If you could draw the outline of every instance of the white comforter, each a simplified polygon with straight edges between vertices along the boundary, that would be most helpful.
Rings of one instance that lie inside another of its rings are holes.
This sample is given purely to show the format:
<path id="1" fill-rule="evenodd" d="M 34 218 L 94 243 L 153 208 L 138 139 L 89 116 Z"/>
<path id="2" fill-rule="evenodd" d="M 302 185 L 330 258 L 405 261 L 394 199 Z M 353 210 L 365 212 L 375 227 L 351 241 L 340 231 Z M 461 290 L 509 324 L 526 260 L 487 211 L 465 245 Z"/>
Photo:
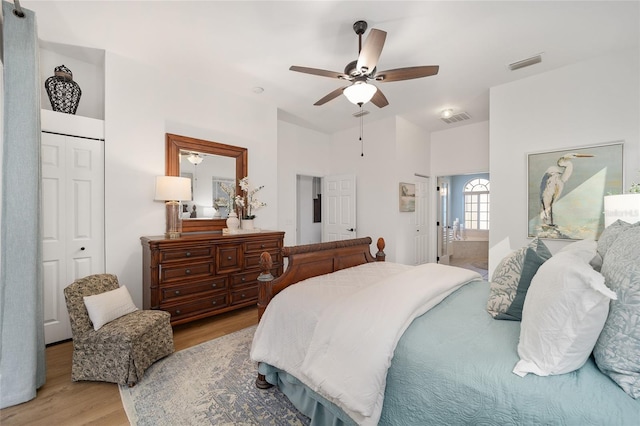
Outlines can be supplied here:
<path id="1" fill-rule="evenodd" d="M 307 280 L 286 289 L 271 301 L 256 331 L 250 357 L 255 361 L 267 363 L 290 373 L 319 394 L 334 403 L 359 424 L 376 425 L 382 409 L 387 372 L 397 343 L 413 319 L 427 311 L 464 284 L 482 277 L 473 271 L 436 264 L 425 264 L 416 267 L 385 262 L 374 262 Z"/>

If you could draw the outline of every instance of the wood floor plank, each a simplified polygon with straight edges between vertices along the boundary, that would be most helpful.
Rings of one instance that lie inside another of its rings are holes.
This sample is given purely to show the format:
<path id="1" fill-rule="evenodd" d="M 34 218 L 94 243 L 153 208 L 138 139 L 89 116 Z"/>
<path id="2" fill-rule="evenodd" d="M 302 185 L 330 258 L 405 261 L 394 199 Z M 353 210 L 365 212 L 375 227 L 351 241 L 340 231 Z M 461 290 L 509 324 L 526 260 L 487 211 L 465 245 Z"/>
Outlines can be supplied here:
<path id="1" fill-rule="evenodd" d="M 59 425 L 72 426 L 89 424 L 103 426 L 130 425 L 122 405 L 117 384 L 98 382 L 71 382 L 72 341 L 46 347 L 47 378 L 45 385 L 39 390 L 35 399 L 19 405 L 0 410 L 0 425 L 5 426 L 20 426 L 24 425 L 43 426 Z M 176 351 L 182 350 L 253 325 L 257 323 L 257 308 L 251 307 L 174 327 L 174 344 Z"/>

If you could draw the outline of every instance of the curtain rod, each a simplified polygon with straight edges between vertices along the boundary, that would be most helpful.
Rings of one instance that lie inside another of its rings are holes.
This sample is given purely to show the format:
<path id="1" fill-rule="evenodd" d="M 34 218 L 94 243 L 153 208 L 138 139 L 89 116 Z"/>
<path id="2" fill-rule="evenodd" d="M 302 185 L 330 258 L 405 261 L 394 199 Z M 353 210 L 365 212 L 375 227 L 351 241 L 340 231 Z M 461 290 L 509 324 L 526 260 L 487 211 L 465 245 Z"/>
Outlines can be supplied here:
<path id="1" fill-rule="evenodd" d="M 17 17 L 24 18 L 25 16 L 25 15 L 20 5 L 19 0 L 14 0 L 14 9 L 13 11 L 14 15 L 19 16 Z"/>

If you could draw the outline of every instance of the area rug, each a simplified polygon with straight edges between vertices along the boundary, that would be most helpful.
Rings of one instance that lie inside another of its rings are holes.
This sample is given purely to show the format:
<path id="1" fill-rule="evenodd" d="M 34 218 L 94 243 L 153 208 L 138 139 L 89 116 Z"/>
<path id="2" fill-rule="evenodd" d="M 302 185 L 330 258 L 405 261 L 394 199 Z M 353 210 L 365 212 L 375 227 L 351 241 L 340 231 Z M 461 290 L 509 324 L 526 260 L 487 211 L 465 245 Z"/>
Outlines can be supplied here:
<path id="1" fill-rule="evenodd" d="M 120 386 L 120 393 L 124 408 L 131 424 L 136 426 L 155 425 L 309 425 L 309 419 L 297 411 L 285 396 L 276 387 L 266 390 L 257 389 L 255 385 L 257 366 L 249 357 L 250 346 L 256 327 L 253 326 L 175 353 L 155 363 L 146 371 L 143 379 L 133 387 Z"/>

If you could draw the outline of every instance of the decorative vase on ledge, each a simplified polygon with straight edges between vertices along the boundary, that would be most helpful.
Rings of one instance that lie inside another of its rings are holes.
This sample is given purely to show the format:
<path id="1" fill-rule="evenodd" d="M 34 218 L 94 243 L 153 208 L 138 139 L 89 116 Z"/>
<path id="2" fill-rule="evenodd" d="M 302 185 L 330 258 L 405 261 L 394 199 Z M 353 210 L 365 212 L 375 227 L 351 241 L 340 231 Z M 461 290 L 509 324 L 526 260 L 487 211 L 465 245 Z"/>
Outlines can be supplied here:
<path id="1" fill-rule="evenodd" d="M 236 212 L 232 211 L 231 211 L 228 216 L 228 217 L 226 221 L 227 228 L 230 230 L 235 230 L 239 229 L 240 223 L 240 221 L 237 216 Z"/>
<path id="2" fill-rule="evenodd" d="M 244 230 L 250 230 L 254 229 L 254 220 L 252 219 L 243 219 L 241 222 L 241 228 Z"/>
<path id="3" fill-rule="evenodd" d="M 54 76 L 49 77 L 45 82 L 45 88 L 52 106 L 53 111 L 71 114 L 75 114 L 77 110 L 79 102 L 82 92 L 79 86 L 73 79 L 73 75 L 70 69 L 62 65 L 54 68 Z"/>

